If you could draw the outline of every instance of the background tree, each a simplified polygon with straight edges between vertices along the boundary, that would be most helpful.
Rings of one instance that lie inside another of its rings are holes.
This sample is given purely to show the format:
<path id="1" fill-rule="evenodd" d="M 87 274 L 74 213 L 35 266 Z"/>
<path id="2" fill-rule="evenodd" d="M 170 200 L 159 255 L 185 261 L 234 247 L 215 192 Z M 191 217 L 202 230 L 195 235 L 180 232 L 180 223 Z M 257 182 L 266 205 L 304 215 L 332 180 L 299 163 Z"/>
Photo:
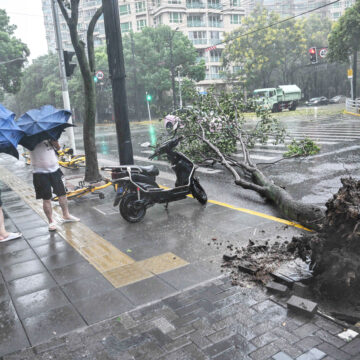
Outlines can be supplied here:
<path id="1" fill-rule="evenodd" d="M 345 62 L 347 63 L 350 55 L 352 55 L 353 65 L 352 63 L 353 75 L 353 99 L 357 98 L 357 88 L 356 84 L 357 76 L 357 55 L 360 45 L 360 0 L 357 0 L 354 5 L 346 10 L 344 15 L 335 24 L 329 36 L 329 51 L 327 57 L 330 61 Z"/>
<path id="2" fill-rule="evenodd" d="M 2 100 L 5 92 L 13 94 L 20 90 L 22 70 L 24 62 L 30 53 L 26 45 L 14 36 L 14 32 L 17 26 L 10 24 L 10 20 L 5 11 L 6 10 L 0 9 L 0 100 Z"/>
<path id="3" fill-rule="evenodd" d="M 93 47 L 91 43 L 92 39 L 92 35 L 96 21 L 102 13 L 101 7 L 95 12 L 88 29 L 87 39 L 90 41 L 90 47 L 88 43 L 88 57 L 86 53 L 86 45 L 80 38 L 78 32 L 78 26 L 79 8 L 80 0 L 71 0 L 70 2 L 63 0 L 56 0 L 59 6 L 62 14 L 68 26 L 72 43 L 78 62 L 83 82 L 84 98 L 84 118 L 83 133 L 84 147 L 86 158 L 85 181 L 93 181 L 101 178 L 98 166 L 97 153 L 95 139 L 96 96 L 95 95 L 95 87 L 93 77 L 94 73 L 94 58 Z"/>
<path id="4" fill-rule="evenodd" d="M 150 93 L 153 97 L 153 102 L 157 104 L 156 113 L 161 114 L 165 111 L 169 111 L 169 98 L 166 93 L 171 89 L 171 66 L 169 40 L 172 35 L 173 51 L 173 65 L 176 70 L 181 65 L 181 76 L 195 81 L 199 81 L 205 78 L 205 66 L 204 62 L 197 63 L 197 53 L 195 48 L 186 36 L 180 32 L 173 32 L 169 26 L 160 26 L 155 28 L 145 28 L 140 32 L 133 34 L 133 48 L 131 45 L 131 39 L 129 35 L 125 36 L 123 40 L 125 64 L 127 76 L 129 103 L 135 107 L 134 68 L 136 72 L 137 92 L 139 99 L 143 99 L 139 104 L 142 108 L 142 112 L 146 114 L 145 92 Z"/>

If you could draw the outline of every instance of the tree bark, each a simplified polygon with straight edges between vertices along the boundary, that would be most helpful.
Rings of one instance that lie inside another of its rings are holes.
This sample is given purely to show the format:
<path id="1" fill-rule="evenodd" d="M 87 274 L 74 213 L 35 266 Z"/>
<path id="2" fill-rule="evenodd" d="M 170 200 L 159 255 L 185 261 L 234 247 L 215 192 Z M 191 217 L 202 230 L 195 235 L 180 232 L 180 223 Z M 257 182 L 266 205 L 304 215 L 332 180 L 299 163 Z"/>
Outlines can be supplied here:
<path id="1" fill-rule="evenodd" d="M 95 86 L 92 73 L 90 67 L 89 62 L 86 56 L 85 43 L 81 40 L 79 38 L 77 30 L 78 20 L 78 14 L 79 0 L 71 0 L 71 16 L 69 16 L 64 4 L 63 0 L 57 0 L 60 8 L 69 28 L 72 43 L 79 65 L 83 80 L 84 90 L 85 113 L 84 115 L 83 138 L 86 160 L 85 177 L 85 181 L 96 181 L 102 178 L 99 171 L 95 138 L 96 99 L 95 94 Z"/>
<path id="2" fill-rule="evenodd" d="M 352 80 L 353 86 L 353 99 L 351 100 L 355 100 L 357 97 L 357 47 L 354 51 L 353 56 L 353 67 L 352 65 L 353 71 L 353 76 Z"/>

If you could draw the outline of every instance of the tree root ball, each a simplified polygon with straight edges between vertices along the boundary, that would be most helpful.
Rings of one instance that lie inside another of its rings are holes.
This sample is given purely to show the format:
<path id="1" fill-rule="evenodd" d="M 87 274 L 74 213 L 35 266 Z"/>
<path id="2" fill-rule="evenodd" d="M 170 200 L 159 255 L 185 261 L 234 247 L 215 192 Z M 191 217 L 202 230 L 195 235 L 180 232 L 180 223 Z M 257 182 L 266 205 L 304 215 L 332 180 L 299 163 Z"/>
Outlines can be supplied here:
<path id="1" fill-rule="evenodd" d="M 319 233 L 301 238 L 294 238 L 288 249 L 293 252 L 296 251 L 301 258 L 311 257 L 311 264 L 314 276 L 312 285 L 315 292 L 322 297 L 334 300 L 346 300 L 355 304 L 360 302 L 360 187 L 360 181 L 350 178 L 343 178 L 341 181 L 343 186 L 339 190 L 326 204 L 326 216 L 322 225 L 322 229 Z"/>

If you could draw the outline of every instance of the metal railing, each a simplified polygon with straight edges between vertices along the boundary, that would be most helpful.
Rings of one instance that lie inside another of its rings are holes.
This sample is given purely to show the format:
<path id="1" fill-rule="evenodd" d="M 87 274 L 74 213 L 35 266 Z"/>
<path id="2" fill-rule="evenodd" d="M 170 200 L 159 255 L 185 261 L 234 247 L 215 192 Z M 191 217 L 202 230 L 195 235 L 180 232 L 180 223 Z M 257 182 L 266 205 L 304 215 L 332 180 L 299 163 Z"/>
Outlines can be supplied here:
<path id="1" fill-rule="evenodd" d="M 200 2 L 187 2 L 186 5 L 187 8 L 200 9 L 205 8 L 205 4 Z"/>
<path id="2" fill-rule="evenodd" d="M 358 98 L 355 100 L 353 100 L 349 98 L 347 98 L 346 101 L 346 111 L 351 113 L 360 114 L 360 98 Z"/>
<path id="3" fill-rule="evenodd" d="M 199 39 L 190 39 L 190 40 L 193 44 L 194 45 L 200 45 L 207 44 L 207 39 L 205 38 L 201 38 Z"/>
<path id="4" fill-rule="evenodd" d="M 194 21 L 196 20 L 190 21 L 188 19 L 187 26 L 190 27 L 204 27 L 206 26 L 204 21 Z"/>

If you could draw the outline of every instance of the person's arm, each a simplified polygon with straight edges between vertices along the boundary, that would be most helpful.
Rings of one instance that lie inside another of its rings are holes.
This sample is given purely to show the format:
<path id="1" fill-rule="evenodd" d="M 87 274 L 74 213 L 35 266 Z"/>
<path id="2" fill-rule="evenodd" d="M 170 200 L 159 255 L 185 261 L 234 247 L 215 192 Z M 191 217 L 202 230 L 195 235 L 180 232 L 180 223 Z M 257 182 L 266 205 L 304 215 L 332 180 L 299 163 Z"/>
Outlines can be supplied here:
<path id="1" fill-rule="evenodd" d="M 60 146 L 59 142 L 56 140 L 50 140 L 50 142 L 53 147 L 55 151 L 59 151 L 61 147 Z"/>

